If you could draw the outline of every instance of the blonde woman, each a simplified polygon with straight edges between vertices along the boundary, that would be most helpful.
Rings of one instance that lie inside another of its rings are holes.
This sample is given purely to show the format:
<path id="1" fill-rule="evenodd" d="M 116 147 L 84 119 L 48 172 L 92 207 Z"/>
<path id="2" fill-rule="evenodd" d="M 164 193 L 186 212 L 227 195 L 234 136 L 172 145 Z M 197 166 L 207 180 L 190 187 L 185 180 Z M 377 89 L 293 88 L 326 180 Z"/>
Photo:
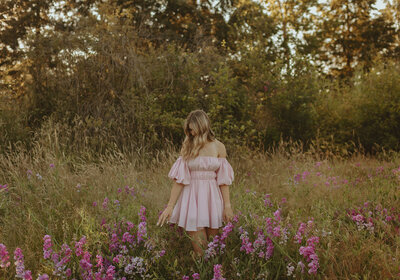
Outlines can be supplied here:
<path id="1" fill-rule="evenodd" d="M 174 180 L 167 208 L 163 212 L 160 216 L 157 225 L 163 225 L 165 221 L 176 224 L 185 229 L 191 238 L 194 251 L 199 257 L 204 253 L 203 249 L 207 247 L 207 243 L 218 233 L 223 221 L 227 223 L 233 218 L 233 213 L 230 201 L 229 192 L 229 185 L 231 185 L 234 178 L 234 173 L 232 168 L 226 158 L 226 150 L 224 144 L 217 140 L 210 126 L 210 120 L 206 113 L 202 110 L 195 110 L 190 113 L 184 123 L 184 132 L 186 136 L 182 145 L 181 154 L 175 162 L 169 172 L 168 177 Z"/>

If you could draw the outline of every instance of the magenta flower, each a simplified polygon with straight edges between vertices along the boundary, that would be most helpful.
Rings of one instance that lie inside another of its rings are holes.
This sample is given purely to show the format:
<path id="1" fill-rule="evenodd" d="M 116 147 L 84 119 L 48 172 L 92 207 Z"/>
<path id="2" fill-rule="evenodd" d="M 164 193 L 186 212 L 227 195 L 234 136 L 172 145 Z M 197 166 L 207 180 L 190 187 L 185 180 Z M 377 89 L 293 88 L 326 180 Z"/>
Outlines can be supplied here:
<path id="1" fill-rule="evenodd" d="M 106 197 L 103 202 L 102 205 L 105 210 L 108 206 L 109 199 Z"/>
<path id="2" fill-rule="evenodd" d="M 53 249 L 52 251 L 52 246 L 51 237 L 49 235 L 45 235 L 43 238 L 44 243 L 43 248 L 43 255 L 44 259 L 49 259 L 51 256 Z"/>
<path id="3" fill-rule="evenodd" d="M 188 275 L 187 277 L 186 275 L 182 277 L 182 280 L 189 280 L 190 279 Z"/>
<path id="4" fill-rule="evenodd" d="M 83 246 L 84 246 L 86 242 L 86 238 L 84 235 L 80 240 L 79 242 L 75 242 L 75 252 L 76 256 L 81 256 L 83 253 Z"/>
<path id="5" fill-rule="evenodd" d="M 15 277 L 18 278 L 26 279 L 27 280 L 31 280 L 32 278 L 31 273 L 29 270 L 25 271 L 24 260 L 24 256 L 21 249 L 20 248 L 16 248 L 14 252 L 14 258 L 15 262 L 14 262 L 16 269 L 16 273 Z"/>
<path id="6" fill-rule="evenodd" d="M 9 257 L 10 259 L 9 254 L 5 245 L 1 243 L 0 244 L 0 268 L 6 268 L 10 266 Z"/>
<path id="7" fill-rule="evenodd" d="M 146 215 L 146 208 L 143 206 L 141 206 L 138 214 L 140 218 L 140 219 L 142 222 L 146 222 L 146 218 L 145 213 Z"/>
<path id="8" fill-rule="evenodd" d="M 192 276 L 193 280 L 199 280 L 200 278 L 200 277 L 199 273 L 196 273 L 192 274 Z"/>
<path id="9" fill-rule="evenodd" d="M 214 274 L 212 280 L 225 280 L 227 279 L 223 278 L 222 271 L 222 265 L 220 264 L 215 264 L 213 270 L 214 270 Z"/>

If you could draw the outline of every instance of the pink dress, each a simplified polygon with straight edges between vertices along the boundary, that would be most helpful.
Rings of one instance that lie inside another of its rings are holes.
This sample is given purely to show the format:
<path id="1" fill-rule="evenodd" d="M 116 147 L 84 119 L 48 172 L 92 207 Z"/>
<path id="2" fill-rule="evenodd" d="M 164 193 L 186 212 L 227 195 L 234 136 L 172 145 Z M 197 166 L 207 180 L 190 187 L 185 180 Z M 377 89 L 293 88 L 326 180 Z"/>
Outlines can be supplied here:
<path id="1" fill-rule="evenodd" d="M 184 184 L 184 186 L 171 215 L 169 222 L 174 223 L 188 231 L 196 231 L 200 228 L 207 227 L 216 229 L 222 227 L 223 215 L 223 198 L 220 190 L 219 185 L 231 185 L 234 178 L 234 173 L 232 168 L 226 158 L 221 158 L 206 156 L 199 156 L 194 159 L 186 161 L 180 156 L 173 165 L 169 172 L 168 177 L 175 180 L 179 183 Z"/>

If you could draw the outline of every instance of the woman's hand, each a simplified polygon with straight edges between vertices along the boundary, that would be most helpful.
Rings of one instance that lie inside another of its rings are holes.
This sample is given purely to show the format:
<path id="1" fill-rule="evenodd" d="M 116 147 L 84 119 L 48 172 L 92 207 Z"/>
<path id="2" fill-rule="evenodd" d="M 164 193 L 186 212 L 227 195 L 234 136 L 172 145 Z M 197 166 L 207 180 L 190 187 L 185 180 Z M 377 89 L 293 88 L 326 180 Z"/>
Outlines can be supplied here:
<path id="1" fill-rule="evenodd" d="M 173 211 L 173 207 L 171 206 L 167 206 L 167 207 L 160 216 L 158 220 L 157 225 L 158 227 L 158 225 L 163 226 L 164 222 L 170 218 Z"/>
<path id="2" fill-rule="evenodd" d="M 231 221 L 234 216 L 233 213 L 233 211 L 230 205 L 229 206 L 225 206 L 223 212 L 223 219 L 225 223 L 227 223 Z"/>

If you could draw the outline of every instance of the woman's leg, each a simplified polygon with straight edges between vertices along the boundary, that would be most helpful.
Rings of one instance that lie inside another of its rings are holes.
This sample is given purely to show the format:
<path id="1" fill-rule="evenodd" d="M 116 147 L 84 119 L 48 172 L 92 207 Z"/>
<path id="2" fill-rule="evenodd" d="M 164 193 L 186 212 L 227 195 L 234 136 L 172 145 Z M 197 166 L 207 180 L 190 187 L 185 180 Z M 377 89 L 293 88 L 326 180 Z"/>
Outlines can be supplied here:
<path id="1" fill-rule="evenodd" d="M 207 238 L 208 241 L 211 241 L 213 237 L 219 233 L 219 229 L 208 228 L 207 226 L 206 230 Z"/>
<path id="2" fill-rule="evenodd" d="M 206 230 L 203 228 L 202 228 L 197 231 L 187 231 L 192 240 L 193 249 L 198 256 L 202 256 L 204 252 L 204 249 L 207 248 L 207 237 Z"/>

